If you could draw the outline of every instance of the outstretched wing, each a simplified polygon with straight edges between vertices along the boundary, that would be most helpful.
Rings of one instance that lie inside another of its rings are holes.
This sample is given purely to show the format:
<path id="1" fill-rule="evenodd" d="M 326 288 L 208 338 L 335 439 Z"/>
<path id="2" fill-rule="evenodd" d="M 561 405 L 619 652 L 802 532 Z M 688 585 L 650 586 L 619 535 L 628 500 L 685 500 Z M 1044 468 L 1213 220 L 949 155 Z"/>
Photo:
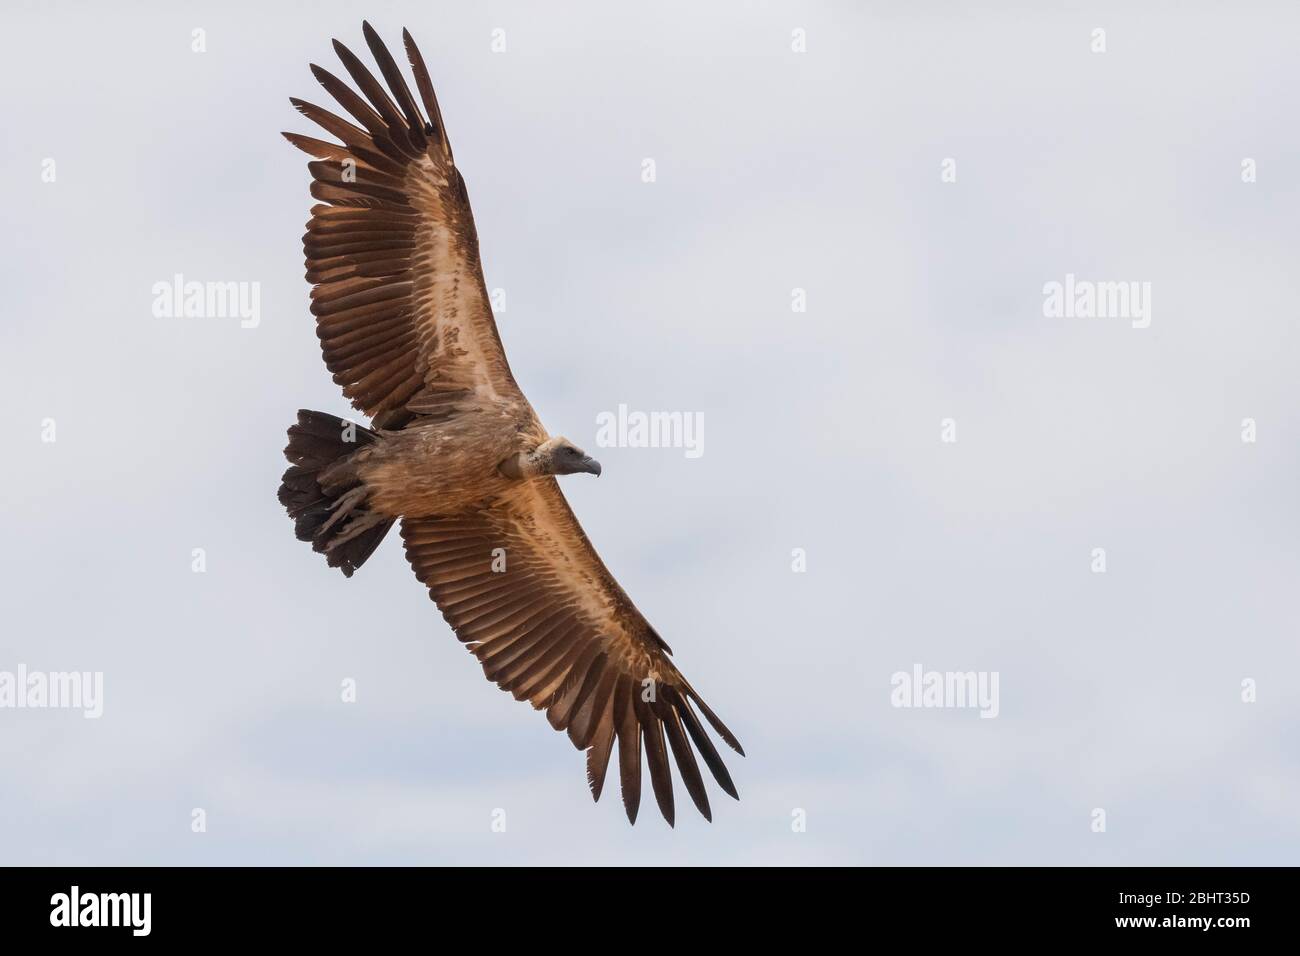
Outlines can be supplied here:
<path id="1" fill-rule="evenodd" d="M 412 407 L 433 415 L 475 392 L 480 399 L 509 398 L 526 403 L 511 374 L 494 321 L 480 263 L 476 233 L 464 181 L 456 168 L 425 63 L 409 33 L 402 33 L 419 95 L 428 116 L 426 121 L 391 55 L 367 22 L 363 33 L 392 96 L 352 52 L 335 39 L 334 48 L 365 99 L 336 77 L 313 63 L 313 75 L 360 127 L 307 101 L 290 98 L 295 107 L 340 142 L 328 142 L 289 132 L 282 135 L 318 160 L 310 163 L 312 196 L 318 199 L 303 239 L 312 303 L 325 362 L 347 397 L 382 428 L 399 428 L 414 416 Z"/>
<path id="2" fill-rule="evenodd" d="M 553 478 L 523 482 L 479 509 L 454 516 L 401 519 L 407 557 L 453 629 L 479 660 L 487 677 L 519 699 L 545 711 L 552 726 L 567 733 L 577 748 L 587 750 L 588 781 L 595 799 L 601 794 L 610 755 L 617 740 L 624 806 L 630 821 L 635 822 L 640 799 L 641 755 L 643 747 L 657 804 L 670 826 L 675 818 L 668 749 L 672 752 L 685 788 L 702 815 L 712 817 L 692 742 L 721 788 L 734 798 L 738 795 L 724 764 L 696 714 L 695 706 L 727 744 L 743 755 L 738 742 L 669 660 L 670 649 L 639 613 L 597 556 Z"/>

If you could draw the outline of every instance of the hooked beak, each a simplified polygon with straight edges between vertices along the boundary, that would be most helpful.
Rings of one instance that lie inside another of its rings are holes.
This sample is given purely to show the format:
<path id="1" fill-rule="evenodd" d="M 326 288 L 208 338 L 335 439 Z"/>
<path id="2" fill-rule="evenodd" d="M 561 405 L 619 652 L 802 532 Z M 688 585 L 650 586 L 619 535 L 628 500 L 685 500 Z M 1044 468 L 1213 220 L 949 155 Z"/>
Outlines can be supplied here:
<path id="1" fill-rule="evenodd" d="M 602 468 L 600 462 L 587 455 L 583 460 L 582 465 L 582 470 L 593 475 L 600 476 L 602 472 Z"/>

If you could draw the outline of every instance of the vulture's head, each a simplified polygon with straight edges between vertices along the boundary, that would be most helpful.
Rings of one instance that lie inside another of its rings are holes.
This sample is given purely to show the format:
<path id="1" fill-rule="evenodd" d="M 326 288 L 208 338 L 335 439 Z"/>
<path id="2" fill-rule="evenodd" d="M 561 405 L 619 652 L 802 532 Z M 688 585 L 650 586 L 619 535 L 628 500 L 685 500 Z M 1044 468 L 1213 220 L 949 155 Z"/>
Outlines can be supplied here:
<path id="1" fill-rule="evenodd" d="M 561 436 L 549 440 L 539 447 L 538 452 L 546 467 L 546 473 L 554 475 L 562 475 L 578 473 L 587 473 L 599 476 L 602 470 L 600 463 L 585 453 L 566 438 Z"/>

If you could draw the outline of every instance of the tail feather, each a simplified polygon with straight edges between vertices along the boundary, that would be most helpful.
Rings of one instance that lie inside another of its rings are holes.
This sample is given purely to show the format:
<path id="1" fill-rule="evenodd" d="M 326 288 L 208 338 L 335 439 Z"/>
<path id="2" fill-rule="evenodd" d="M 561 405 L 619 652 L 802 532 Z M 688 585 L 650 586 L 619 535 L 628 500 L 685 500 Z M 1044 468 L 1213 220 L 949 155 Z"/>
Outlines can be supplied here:
<path id="1" fill-rule="evenodd" d="M 367 560 L 394 523 L 394 519 L 368 511 L 365 506 L 367 490 L 351 464 L 354 454 L 379 438 L 374 431 L 325 413 L 300 409 L 297 422 L 289 428 L 285 455 L 291 464 L 283 475 L 278 497 L 295 523 L 295 534 L 301 540 L 311 542 L 314 550 L 325 554 L 329 565 L 340 568 L 347 577 Z"/>

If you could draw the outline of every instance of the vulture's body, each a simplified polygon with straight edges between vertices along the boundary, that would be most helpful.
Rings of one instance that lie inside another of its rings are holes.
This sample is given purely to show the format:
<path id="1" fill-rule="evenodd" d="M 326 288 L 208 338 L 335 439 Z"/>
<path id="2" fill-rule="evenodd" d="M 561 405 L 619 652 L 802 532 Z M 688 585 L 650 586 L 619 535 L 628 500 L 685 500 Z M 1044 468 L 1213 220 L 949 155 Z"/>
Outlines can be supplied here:
<path id="1" fill-rule="evenodd" d="M 294 105 L 339 141 L 329 142 L 286 132 L 285 137 L 312 156 L 314 206 L 303 245 L 325 363 L 354 405 L 370 416 L 374 428 L 364 428 L 323 413 L 302 411 L 291 429 L 280 499 L 296 522 L 296 533 L 350 577 L 399 519 L 408 560 L 452 627 L 480 661 L 487 676 L 518 699 L 527 700 L 587 753 L 589 786 L 597 800 L 615 747 L 627 814 L 634 822 L 639 804 L 642 752 L 660 810 L 671 824 L 675 816 L 668 750 L 693 801 L 707 818 L 711 814 L 695 751 L 727 794 L 737 792 L 696 711 L 736 750 L 742 748 L 670 661 L 670 649 L 647 623 L 595 553 L 559 489 L 556 475 L 600 472 L 600 465 L 562 437 L 550 437 L 512 377 L 492 315 L 464 181 L 456 168 L 426 67 L 409 34 L 403 34 L 418 93 L 413 95 L 378 35 L 365 23 L 364 34 L 389 90 L 345 47 L 334 41 L 340 58 L 365 98 L 319 66 L 312 73 L 359 126 L 300 99 Z"/>

